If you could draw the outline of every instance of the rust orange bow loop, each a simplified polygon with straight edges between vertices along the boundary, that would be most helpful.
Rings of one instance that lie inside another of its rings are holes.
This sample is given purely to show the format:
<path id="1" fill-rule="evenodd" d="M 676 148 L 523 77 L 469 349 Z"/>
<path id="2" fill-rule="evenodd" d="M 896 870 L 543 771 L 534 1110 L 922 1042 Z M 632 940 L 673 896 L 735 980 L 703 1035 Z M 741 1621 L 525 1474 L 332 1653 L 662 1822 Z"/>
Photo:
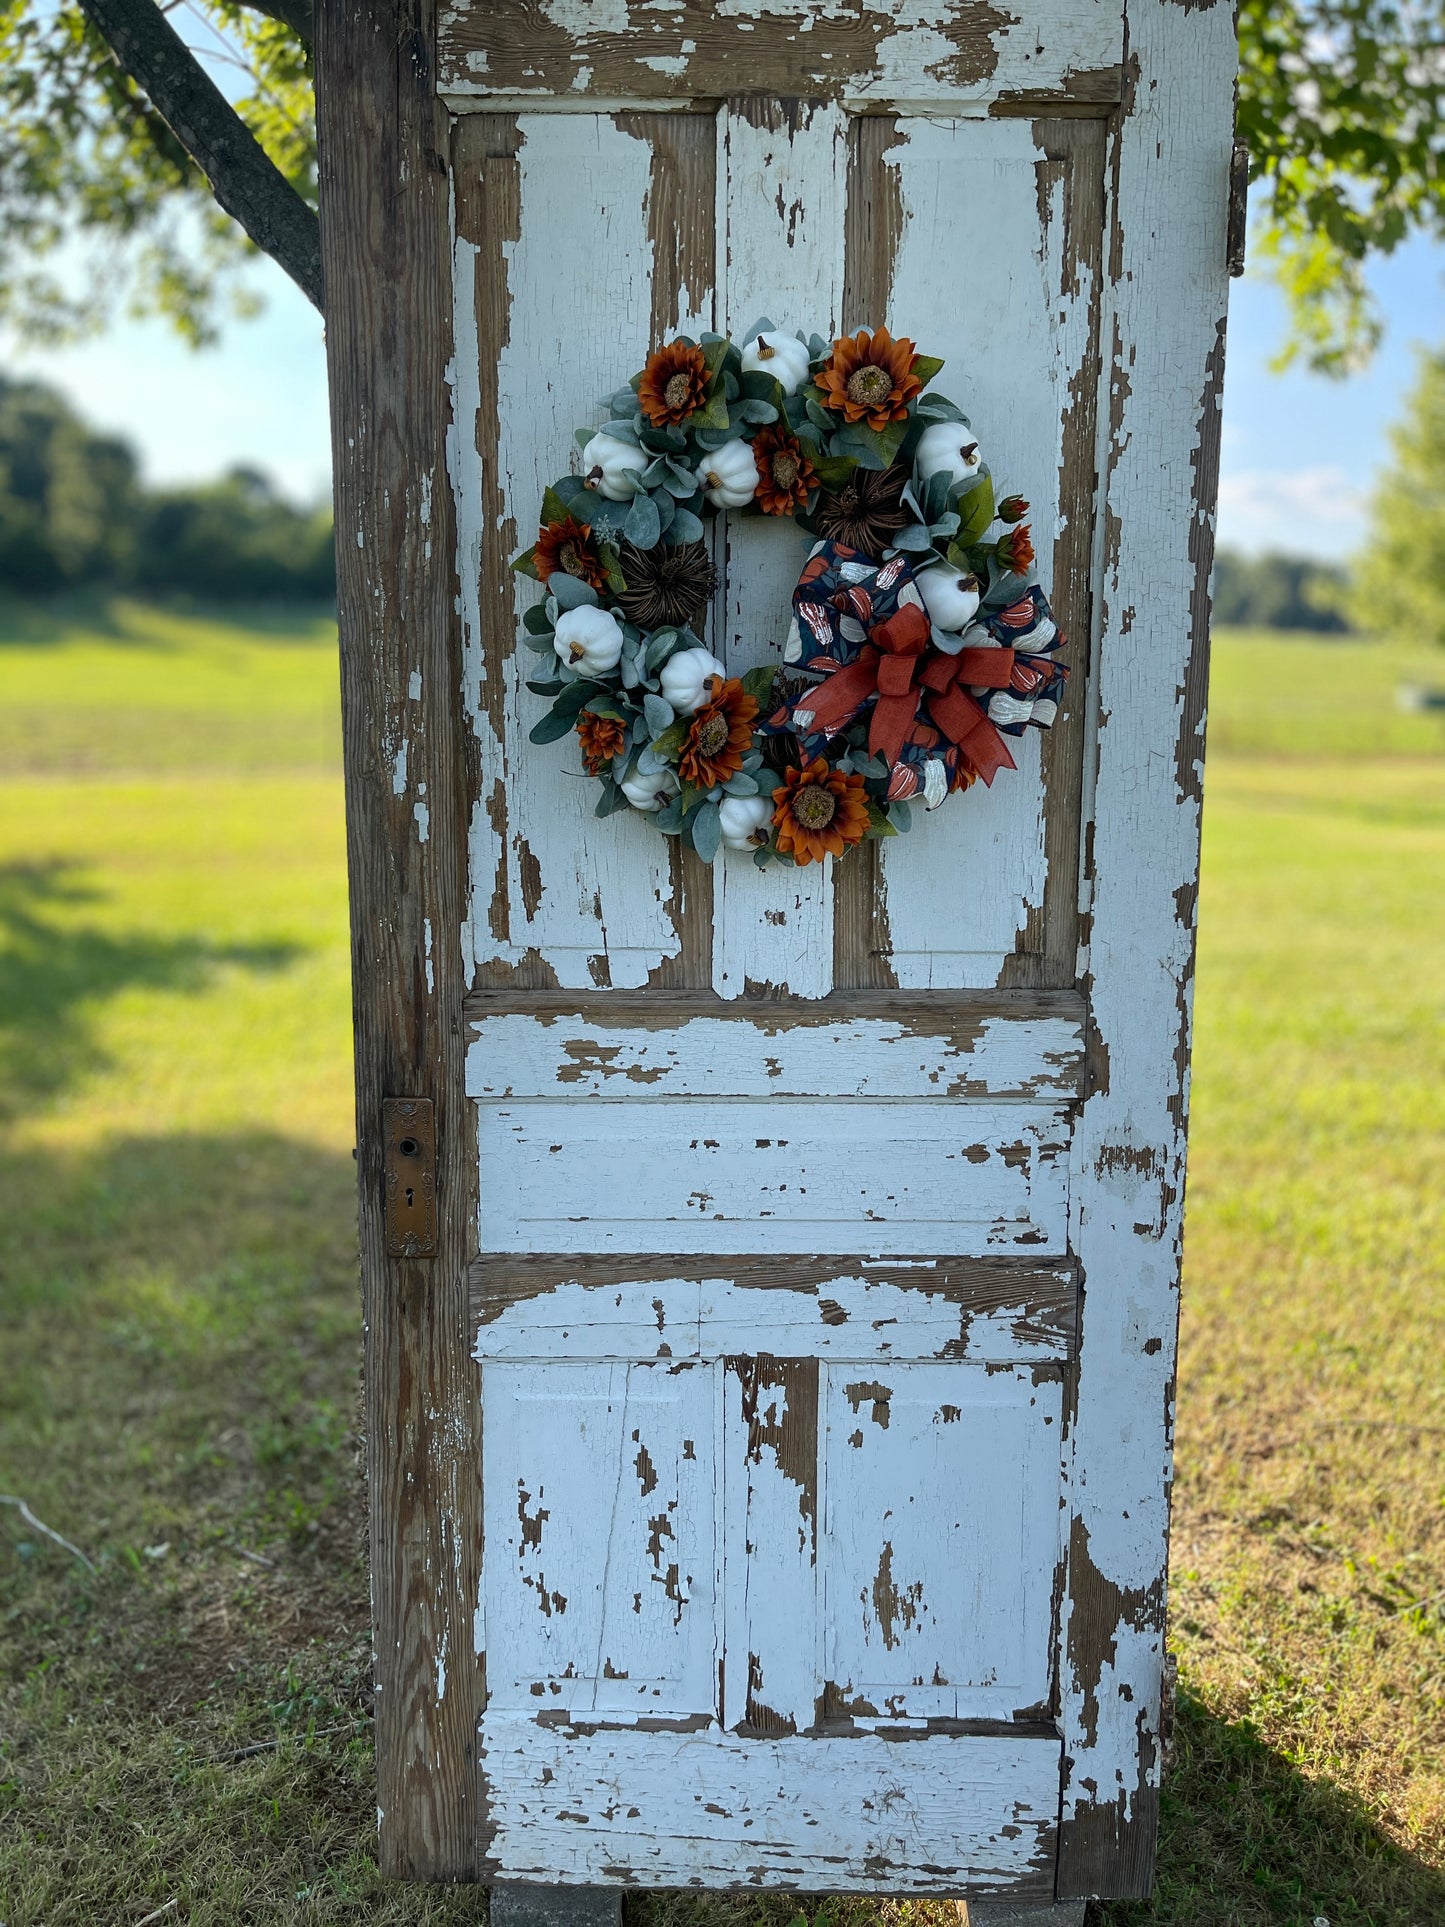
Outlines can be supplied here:
<path id="1" fill-rule="evenodd" d="M 978 702 L 953 681 L 944 691 L 929 697 L 929 719 L 955 744 L 986 785 L 990 785 L 1000 769 L 1013 769 L 1017 767 L 1002 735 Z M 947 659 L 952 666 L 958 659 Z"/>

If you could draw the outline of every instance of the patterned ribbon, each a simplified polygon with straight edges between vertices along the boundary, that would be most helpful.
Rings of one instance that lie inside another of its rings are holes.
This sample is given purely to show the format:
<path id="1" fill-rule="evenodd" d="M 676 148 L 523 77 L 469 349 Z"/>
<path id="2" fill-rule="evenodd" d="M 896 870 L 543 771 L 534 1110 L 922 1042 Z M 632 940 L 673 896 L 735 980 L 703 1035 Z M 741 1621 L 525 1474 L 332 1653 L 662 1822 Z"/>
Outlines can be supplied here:
<path id="1" fill-rule="evenodd" d="M 805 667 L 829 672 L 824 682 L 795 699 L 790 718 L 799 735 L 836 736 L 872 701 L 868 748 L 894 771 L 918 722 L 926 721 L 961 754 L 987 785 L 1000 769 L 1016 767 L 1002 734 L 966 687 L 1010 688 L 1016 662 L 1013 648 L 966 648 L 951 656 L 933 645 L 931 625 L 907 560 L 900 554 L 876 569 L 846 545 L 828 543 L 807 562 L 793 600 L 800 630 L 821 645 L 821 653 L 805 658 Z M 858 625 L 860 638 L 849 638 L 849 623 Z"/>

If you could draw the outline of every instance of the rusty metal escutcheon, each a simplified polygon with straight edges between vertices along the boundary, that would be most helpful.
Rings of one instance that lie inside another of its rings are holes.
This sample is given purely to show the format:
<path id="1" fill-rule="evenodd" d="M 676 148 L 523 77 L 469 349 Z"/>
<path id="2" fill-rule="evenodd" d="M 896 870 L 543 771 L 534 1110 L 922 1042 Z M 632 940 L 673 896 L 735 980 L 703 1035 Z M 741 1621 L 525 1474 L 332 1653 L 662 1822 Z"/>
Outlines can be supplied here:
<path id="1" fill-rule="evenodd" d="M 437 1245 L 436 1188 L 436 1131 L 433 1101 L 426 1098 L 392 1098 L 383 1100 L 384 1155 L 383 1162 L 385 1192 L 384 1229 L 387 1256 L 413 1258 L 435 1256 Z"/>

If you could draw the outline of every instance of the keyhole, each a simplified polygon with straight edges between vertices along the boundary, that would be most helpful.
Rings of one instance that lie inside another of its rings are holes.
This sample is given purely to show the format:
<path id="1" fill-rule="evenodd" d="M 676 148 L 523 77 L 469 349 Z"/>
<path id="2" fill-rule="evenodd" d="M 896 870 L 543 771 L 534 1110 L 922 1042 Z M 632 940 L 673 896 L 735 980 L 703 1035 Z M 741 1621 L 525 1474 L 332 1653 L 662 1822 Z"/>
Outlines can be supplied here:
<path id="1" fill-rule="evenodd" d="M 414 1189 L 409 1186 L 406 1189 L 406 1204 L 408 1209 L 413 1208 L 414 1198 Z"/>
<path id="2" fill-rule="evenodd" d="M 399 1154 L 405 1157 L 417 1157 L 420 1148 L 417 1140 L 412 1137 L 407 1137 L 400 1140 L 398 1146 Z"/>

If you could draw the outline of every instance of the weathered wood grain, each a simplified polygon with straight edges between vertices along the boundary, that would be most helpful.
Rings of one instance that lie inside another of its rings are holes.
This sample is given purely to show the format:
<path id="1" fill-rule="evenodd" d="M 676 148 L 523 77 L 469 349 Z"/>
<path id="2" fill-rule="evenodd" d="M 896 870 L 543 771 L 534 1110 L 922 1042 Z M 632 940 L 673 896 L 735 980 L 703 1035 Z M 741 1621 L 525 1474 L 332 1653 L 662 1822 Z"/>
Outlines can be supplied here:
<path id="1" fill-rule="evenodd" d="M 1061 1660 L 1066 1753 L 1059 1895 L 1148 1893 L 1157 1825 L 1168 1508 L 1185 1151 L 1208 617 L 1226 298 L 1225 253 L 1231 138 L 1232 21 L 1227 6 L 1136 0 L 1129 8 L 1129 84 L 1123 114 L 1111 137 L 1104 332 L 1109 348 L 1097 683 L 1097 773 L 1090 847 L 1091 933 L 1086 957 L 1095 1087 L 1083 1109 L 1074 1155 L 1072 1242 L 1086 1273 L 1073 1442 L 1075 1469 Z"/>
<path id="2" fill-rule="evenodd" d="M 517 1013 L 477 1020 L 468 1057 L 468 1095 L 491 1100 L 569 1095 L 615 1098 L 685 1096 L 775 1098 L 827 1095 L 852 1098 L 1017 1097 L 1066 1101 L 1079 1095 L 1084 1062 L 1082 1012 L 1052 1017 L 939 1016 L 940 1030 L 915 1030 L 907 1014 L 832 1018 L 783 1028 L 726 1017 L 691 1015 L 668 1027 L 611 1020 L 605 1011 L 589 1021 Z"/>
<path id="3" fill-rule="evenodd" d="M 467 1267 L 474 1224 L 476 1169 L 463 1077 L 462 998 L 471 975 L 463 960 L 466 767 L 461 742 L 456 550 L 445 454 L 452 416 L 444 374 L 451 343 L 447 117 L 435 94 L 431 0 L 321 0 L 317 13 L 320 174 L 335 486 L 356 1051 L 357 1129 L 381 1869 L 388 1875 L 432 1880 L 477 1875 L 475 1731 L 484 1687 L 472 1633 L 481 1549 L 477 1373 L 467 1354 Z M 429 1259 L 388 1259 L 383 1236 L 382 1104 L 387 1097 L 425 1097 L 436 1107 L 438 1251 Z"/>
<path id="4" fill-rule="evenodd" d="M 488 1717 L 480 1739 L 480 1774 L 491 1819 L 488 1867 L 499 1877 L 658 1886 L 795 1887 L 813 1891 L 953 1894 L 964 1889 L 1048 1897 L 1052 1892 L 1058 1805 L 1058 1742 L 1050 1738 L 964 1737 L 729 1738 L 717 1731 L 569 1730 Z"/>
<path id="5" fill-rule="evenodd" d="M 638 1098 L 625 1103 L 537 1100 L 478 1105 L 482 1193 L 480 1236 L 484 1252 L 605 1251 L 824 1253 L 870 1248 L 877 1256 L 931 1249 L 944 1256 L 1016 1251 L 1046 1256 L 1066 1248 L 1068 1116 L 1033 1104 L 852 1103 L 781 1100 L 765 1104 Z M 857 1149 L 866 1132 L 867 1156 Z"/>
<path id="6" fill-rule="evenodd" d="M 470 99 L 499 95 L 564 102 L 594 97 L 633 100 L 721 98 L 747 78 L 772 95 L 853 100 L 878 105 L 898 101 L 943 104 L 1013 94 L 1032 100 L 1043 93 L 1106 102 L 1119 99 L 1123 11 L 1110 0 L 1042 0 L 1021 17 L 985 0 L 922 10 L 904 0 L 869 0 L 865 6 L 774 4 L 750 13 L 687 0 L 665 9 L 575 0 L 544 6 L 451 0 L 441 12 L 441 86 L 460 109 Z"/>
<path id="7" fill-rule="evenodd" d="M 718 1358 L 757 1351 L 764 1341 L 772 1355 L 868 1360 L 949 1358 L 988 1364 L 1062 1364 L 1072 1356 L 1077 1322 L 1077 1277 L 1069 1260 L 1046 1264 L 1015 1257 L 941 1260 L 935 1257 L 865 1258 L 713 1257 L 687 1266 L 657 1255 L 585 1256 L 531 1253 L 525 1256 L 488 1255 L 475 1260 L 470 1273 L 478 1358 Z"/>

